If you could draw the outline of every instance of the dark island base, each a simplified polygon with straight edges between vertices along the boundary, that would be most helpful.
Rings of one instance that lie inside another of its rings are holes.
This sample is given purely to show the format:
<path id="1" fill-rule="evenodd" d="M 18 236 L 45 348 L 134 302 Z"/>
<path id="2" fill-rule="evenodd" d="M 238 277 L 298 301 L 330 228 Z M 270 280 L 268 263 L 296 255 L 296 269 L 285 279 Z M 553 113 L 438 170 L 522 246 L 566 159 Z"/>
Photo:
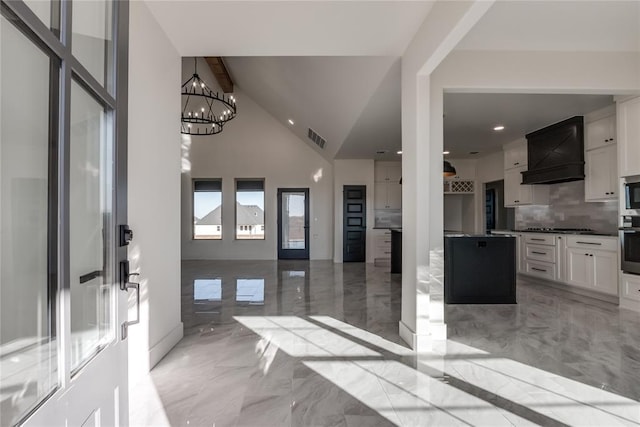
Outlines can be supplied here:
<path id="1" fill-rule="evenodd" d="M 515 238 L 511 236 L 471 236 L 445 236 L 445 282 L 444 291 L 445 303 L 450 304 L 516 304 L 516 261 Z"/>

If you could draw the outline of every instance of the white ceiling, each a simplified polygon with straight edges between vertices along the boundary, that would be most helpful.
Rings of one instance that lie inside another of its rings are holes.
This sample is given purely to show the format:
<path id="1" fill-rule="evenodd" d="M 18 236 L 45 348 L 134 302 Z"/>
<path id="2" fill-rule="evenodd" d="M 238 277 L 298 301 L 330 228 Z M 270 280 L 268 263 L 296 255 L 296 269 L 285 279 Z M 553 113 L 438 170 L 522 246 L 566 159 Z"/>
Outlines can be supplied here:
<path id="1" fill-rule="evenodd" d="M 306 137 L 309 126 L 328 141 L 326 148 L 320 151 L 327 158 L 364 158 L 397 159 L 396 151 L 401 147 L 400 94 L 400 57 L 432 7 L 434 1 L 352 1 L 348 0 L 258 1 L 184 1 L 146 0 L 147 4 L 181 56 L 224 56 L 234 82 L 279 121 L 286 125 L 289 118 L 295 121 L 292 132 L 317 149 Z M 635 51 L 640 51 L 640 1 L 560 1 L 498 1 L 460 43 L 457 48 L 467 50 Z M 526 133 L 569 116 L 590 111 L 610 102 L 610 98 L 530 95 L 446 94 L 445 144 L 463 157 L 470 151 L 489 152 L 499 145 L 522 136 Z M 499 137 L 490 130 L 497 119 L 503 121 L 508 128 Z M 388 155 L 379 156 L 374 153 L 379 150 L 388 150 Z"/>
<path id="2" fill-rule="evenodd" d="M 178 51 L 183 56 L 401 56 L 433 5 L 433 1 L 414 0 L 338 1 L 246 1 L 242 0 L 224 1 L 184 1 L 146 0 L 147 5 Z"/>
<path id="3" fill-rule="evenodd" d="M 458 44 L 457 49 L 464 50 L 570 51 L 640 51 L 640 1 L 636 0 L 616 1 L 612 0 L 588 1 L 583 0 L 525 1 L 509 1 L 499 0 L 489 10 L 482 19 Z"/>
<path id="4" fill-rule="evenodd" d="M 531 132 L 573 116 L 586 114 L 613 104 L 613 97 L 600 95 L 534 94 L 488 94 L 446 93 L 444 97 L 444 148 L 451 152 L 449 158 L 474 158 L 481 157 L 489 153 L 501 150 L 502 145 L 516 140 Z M 504 125 L 505 129 L 499 132 L 492 130 L 497 125 Z M 470 151 L 479 151 L 479 154 L 471 155 Z"/>

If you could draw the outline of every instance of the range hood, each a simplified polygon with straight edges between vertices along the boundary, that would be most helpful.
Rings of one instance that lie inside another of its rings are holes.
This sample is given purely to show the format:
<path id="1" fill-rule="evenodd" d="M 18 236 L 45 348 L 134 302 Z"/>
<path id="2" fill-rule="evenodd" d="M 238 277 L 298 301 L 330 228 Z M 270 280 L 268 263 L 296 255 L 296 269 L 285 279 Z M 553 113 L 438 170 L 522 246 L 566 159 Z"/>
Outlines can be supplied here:
<path id="1" fill-rule="evenodd" d="M 528 156 L 528 171 L 523 172 L 522 184 L 551 184 L 581 180 L 585 179 L 584 168 L 584 121 L 582 116 L 576 116 L 528 134 L 526 136 L 528 142 L 527 146 Z"/>

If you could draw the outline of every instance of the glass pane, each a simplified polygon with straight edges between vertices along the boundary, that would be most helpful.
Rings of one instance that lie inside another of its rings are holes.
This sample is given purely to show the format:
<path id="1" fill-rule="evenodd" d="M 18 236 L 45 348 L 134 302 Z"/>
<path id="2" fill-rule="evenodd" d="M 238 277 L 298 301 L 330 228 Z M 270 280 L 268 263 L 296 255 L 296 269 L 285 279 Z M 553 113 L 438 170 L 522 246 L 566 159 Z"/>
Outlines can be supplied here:
<path id="1" fill-rule="evenodd" d="M 95 77 L 97 81 L 104 85 L 110 76 L 109 69 L 111 64 L 112 36 L 112 0 L 79 0 L 72 3 L 72 53 L 89 72 Z"/>
<path id="2" fill-rule="evenodd" d="M 264 239 L 265 232 L 264 217 L 264 191 L 237 191 L 236 196 L 236 239 Z"/>
<path id="3" fill-rule="evenodd" d="M 78 368 L 112 338 L 111 317 L 111 294 L 110 243 L 111 239 L 112 149 L 111 139 L 107 134 L 107 119 L 105 109 L 81 87 L 73 81 L 71 91 L 70 187 L 70 261 L 72 370 Z"/>
<path id="4" fill-rule="evenodd" d="M 304 250 L 306 248 L 305 233 L 305 192 L 288 192 L 282 194 L 282 204 L 281 208 L 282 214 L 282 249 L 300 249 Z"/>
<path id="5" fill-rule="evenodd" d="M 55 210 L 48 207 L 55 204 L 55 194 L 49 194 L 49 186 L 56 183 L 49 180 L 49 130 L 50 58 L 37 48 L 5 19 L 0 17 L 0 100 L 0 237 L 0 414 L 0 425 L 14 425 L 58 385 L 57 362 L 57 351 L 54 320 L 56 255 L 48 250 L 55 247 L 55 240 L 49 246 L 49 239 L 55 239 Z M 48 228 L 50 218 L 53 226 Z"/>
<path id="6" fill-rule="evenodd" d="M 221 209 L 222 193 L 219 191 L 197 191 L 193 193 L 194 219 L 194 239 L 222 239 L 222 220 Z"/>
<path id="7" fill-rule="evenodd" d="M 52 28 L 52 4 L 51 0 L 24 0 L 26 4 L 34 13 L 47 27 Z"/>

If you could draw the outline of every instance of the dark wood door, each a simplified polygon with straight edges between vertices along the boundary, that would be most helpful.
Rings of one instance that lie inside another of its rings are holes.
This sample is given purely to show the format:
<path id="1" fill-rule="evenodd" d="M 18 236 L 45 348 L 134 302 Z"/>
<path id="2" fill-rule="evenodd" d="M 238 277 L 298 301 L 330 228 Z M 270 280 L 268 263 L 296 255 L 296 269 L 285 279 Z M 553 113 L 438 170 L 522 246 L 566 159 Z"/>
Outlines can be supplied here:
<path id="1" fill-rule="evenodd" d="M 343 191 L 343 262 L 365 262 L 366 258 L 366 186 L 360 185 L 345 185 Z"/>
<path id="2" fill-rule="evenodd" d="M 309 188 L 289 189 L 284 189 L 280 188 L 277 193 L 278 201 L 278 259 L 309 259 Z"/>

